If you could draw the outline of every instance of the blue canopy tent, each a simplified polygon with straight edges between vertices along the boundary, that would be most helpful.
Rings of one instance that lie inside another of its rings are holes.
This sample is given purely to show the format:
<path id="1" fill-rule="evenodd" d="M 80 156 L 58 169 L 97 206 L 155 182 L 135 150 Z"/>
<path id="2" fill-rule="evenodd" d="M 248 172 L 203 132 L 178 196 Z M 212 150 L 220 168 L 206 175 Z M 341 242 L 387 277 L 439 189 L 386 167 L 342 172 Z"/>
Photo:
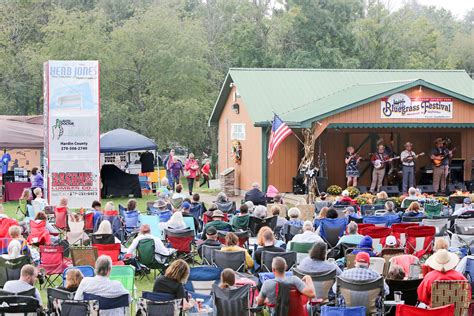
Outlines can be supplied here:
<path id="1" fill-rule="evenodd" d="M 156 150 L 157 146 L 154 141 L 142 135 L 132 131 L 124 129 L 119 128 L 105 133 L 100 136 L 100 153 L 109 152 L 125 152 L 129 151 L 152 150 Z"/>
<path id="2" fill-rule="evenodd" d="M 115 165 L 107 164 L 102 166 L 101 173 L 101 177 L 103 185 L 102 192 L 102 197 L 111 196 L 127 196 L 132 194 L 136 197 L 141 197 L 141 192 L 140 188 L 147 185 L 147 177 L 140 177 L 134 174 L 129 174 L 121 170 Z M 155 158 L 156 154 L 157 146 L 155 142 L 149 138 L 132 131 L 120 128 L 105 133 L 100 136 L 100 153 L 113 153 L 139 151 L 155 151 Z"/>

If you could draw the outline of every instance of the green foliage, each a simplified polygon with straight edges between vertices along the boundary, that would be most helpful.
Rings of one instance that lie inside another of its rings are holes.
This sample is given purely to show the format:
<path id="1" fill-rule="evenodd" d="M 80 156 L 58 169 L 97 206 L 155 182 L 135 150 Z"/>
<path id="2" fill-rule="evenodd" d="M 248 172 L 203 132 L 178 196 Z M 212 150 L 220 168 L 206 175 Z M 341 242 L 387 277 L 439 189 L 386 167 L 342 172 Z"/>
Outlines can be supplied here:
<path id="1" fill-rule="evenodd" d="M 341 187 L 337 185 L 332 185 L 328 187 L 327 192 L 327 193 L 331 195 L 336 196 L 340 195 L 342 192 L 343 191 Z"/>
<path id="2" fill-rule="evenodd" d="M 204 150 L 216 153 L 216 129 L 207 127 L 207 121 L 228 67 L 404 68 L 459 68 L 474 73 L 474 35 L 473 30 L 474 10 L 467 12 L 463 20 L 456 20 L 450 12 L 410 2 L 395 12 L 389 12 L 380 1 L 344 0 L 299 0 L 277 1 L 278 6 L 269 7 L 270 1 L 226 0 L 27 0 L 3 1 L 0 20 L 0 114 L 38 114 L 42 112 L 42 64 L 49 59 L 86 59 L 99 60 L 101 65 L 101 127 L 103 131 L 118 127 L 132 129 L 156 140 L 162 149 L 173 143 L 179 143 L 197 152 Z"/>

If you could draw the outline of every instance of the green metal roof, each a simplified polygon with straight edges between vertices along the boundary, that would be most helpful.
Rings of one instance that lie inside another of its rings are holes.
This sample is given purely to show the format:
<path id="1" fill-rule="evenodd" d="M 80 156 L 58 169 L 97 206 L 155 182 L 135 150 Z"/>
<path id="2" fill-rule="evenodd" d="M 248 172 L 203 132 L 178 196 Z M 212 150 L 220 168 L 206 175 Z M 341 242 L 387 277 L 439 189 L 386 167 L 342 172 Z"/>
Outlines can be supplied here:
<path id="1" fill-rule="evenodd" d="M 474 105 L 474 82 L 464 70 L 348 70 L 314 69 L 230 69 L 224 83 L 209 120 L 209 124 L 217 123 L 231 89 L 230 84 L 234 83 L 245 104 L 251 119 L 256 126 L 267 126 L 271 120 L 274 112 L 280 115 L 291 127 L 310 127 L 312 122 L 337 113 L 372 101 L 387 95 L 419 85 L 424 86 L 470 103 Z"/>

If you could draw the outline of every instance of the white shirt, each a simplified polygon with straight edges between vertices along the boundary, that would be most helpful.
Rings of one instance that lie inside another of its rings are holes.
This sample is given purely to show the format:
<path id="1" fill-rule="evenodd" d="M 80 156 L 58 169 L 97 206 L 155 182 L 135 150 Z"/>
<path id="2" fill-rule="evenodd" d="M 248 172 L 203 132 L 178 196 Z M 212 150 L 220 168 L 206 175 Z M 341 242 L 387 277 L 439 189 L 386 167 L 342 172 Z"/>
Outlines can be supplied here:
<path id="1" fill-rule="evenodd" d="M 148 239 L 152 239 L 154 240 L 155 248 L 155 253 L 167 256 L 170 254 L 170 249 L 165 247 L 163 243 L 159 238 L 154 236 L 150 234 L 139 234 L 133 241 L 129 247 L 127 251 L 127 254 L 134 254 L 139 242 L 142 240 Z"/>
<path id="2" fill-rule="evenodd" d="M 466 206 L 462 208 L 460 208 L 453 213 L 452 216 L 457 216 L 461 215 L 466 212 L 469 211 L 474 211 L 474 207 L 471 206 L 471 205 L 467 205 L 469 206 Z"/>
<path id="3" fill-rule="evenodd" d="M 177 193 L 175 192 L 172 196 L 173 201 L 175 199 L 183 198 L 182 199 L 184 200 L 186 197 L 186 195 L 182 193 Z"/>
<path id="4" fill-rule="evenodd" d="M 33 287 L 32 285 L 22 280 L 10 280 L 12 281 L 7 281 L 4 285 L 3 290 L 4 290 L 11 293 L 18 293 L 27 291 L 32 289 Z M 41 297 L 37 289 L 35 291 L 35 296 L 37 300 L 38 300 L 40 305 L 42 305 L 42 302 Z"/>
<path id="5" fill-rule="evenodd" d="M 287 249 L 290 249 L 291 242 L 306 243 L 324 242 L 322 238 L 315 232 L 309 231 L 307 230 L 300 234 L 295 235 L 292 239 L 287 245 Z"/>
<path id="6" fill-rule="evenodd" d="M 406 166 L 413 166 L 415 165 L 414 160 L 415 153 L 413 151 L 409 151 L 405 150 L 401 152 L 400 157 L 402 164 Z M 405 161 L 405 159 L 410 156 L 413 156 L 413 159 L 410 161 L 411 160 Z"/>

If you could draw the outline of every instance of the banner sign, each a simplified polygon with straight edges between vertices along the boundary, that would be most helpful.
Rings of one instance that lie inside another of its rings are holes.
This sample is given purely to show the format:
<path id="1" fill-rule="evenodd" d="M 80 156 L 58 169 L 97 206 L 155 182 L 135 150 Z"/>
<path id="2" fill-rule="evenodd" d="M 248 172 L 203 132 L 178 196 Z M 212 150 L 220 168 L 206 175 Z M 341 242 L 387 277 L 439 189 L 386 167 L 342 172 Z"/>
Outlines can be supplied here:
<path id="1" fill-rule="evenodd" d="M 381 118 L 389 119 L 392 118 L 400 119 L 398 118 L 409 119 L 413 118 L 420 119 L 451 119 L 453 116 L 453 102 L 451 98 L 411 98 L 406 95 L 401 93 L 398 93 L 386 98 L 381 99 Z"/>
<path id="2" fill-rule="evenodd" d="M 57 205 L 61 196 L 66 196 L 69 201 L 69 207 L 74 208 L 89 207 L 94 200 L 98 200 L 100 196 L 100 182 L 99 178 L 100 166 L 100 148 L 99 144 L 100 130 L 99 122 L 100 118 L 99 101 L 99 66 L 98 61 L 49 61 L 44 64 L 44 104 L 45 126 L 45 158 L 48 162 L 48 167 L 45 171 L 48 180 L 47 185 L 47 196 L 50 205 Z"/>

